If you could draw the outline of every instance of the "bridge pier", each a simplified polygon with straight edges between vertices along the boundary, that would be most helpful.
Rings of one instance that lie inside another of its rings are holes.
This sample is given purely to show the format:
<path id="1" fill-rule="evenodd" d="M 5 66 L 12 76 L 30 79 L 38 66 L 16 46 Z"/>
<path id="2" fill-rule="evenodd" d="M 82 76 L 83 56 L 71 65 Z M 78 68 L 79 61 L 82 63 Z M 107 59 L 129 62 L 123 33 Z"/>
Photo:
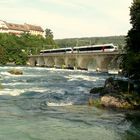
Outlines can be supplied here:
<path id="1" fill-rule="evenodd" d="M 31 66 L 36 66 L 37 62 L 36 57 L 30 57 L 28 60 L 28 64 Z"/>
<path id="2" fill-rule="evenodd" d="M 77 68 L 80 69 L 88 69 L 89 58 L 87 57 L 78 56 L 77 59 Z"/>
<path id="3" fill-rule="evenodd" d="M 106 65 L 105 67 L 105 61 L 106 63 L 105 56 L 96 55 L 95 57 L 96 63 L 96 70 L 97 70 L 107 71 L 108 67 L 107 69 L 108 66 Z"/>
<path id="4" fill-rule="evenodd" d="M 44 58 L 42 57 L 37 57 L 36 62 L 37 60 L 37 64 L 35 65 L 40 66 L 44 66 L 45 65 Z"/>
<path id="5" fill-rule="evenodd" d="M 63 57 L 54 57 L 54 59 L 55 67 L 60 68 L 62 68 L 63 65 L 65 65 L 65 62 Z"/>
<path id="6" fill-rule="evenodd" d="M 54 59 L 53 57 L 45 57 L 44 55 L 44 66 L 49 67 L 54 67 L 55 64 Z"/>
<path id="7" fill-rule="evenodd" d="M 64 59 L 66 68 L 76 68 L 77 67 L 76 58 L 74 57 L 65 57 L 65 61 Z"/>
<path id="8" fill-rule="evenodd" d="M 87 65 L 88 69 L 93 70 L 97 70 L 98 68 L 97 63 L 97 59 L 95 58 L 91 58 L 88 63 L 88 67 Z"/>

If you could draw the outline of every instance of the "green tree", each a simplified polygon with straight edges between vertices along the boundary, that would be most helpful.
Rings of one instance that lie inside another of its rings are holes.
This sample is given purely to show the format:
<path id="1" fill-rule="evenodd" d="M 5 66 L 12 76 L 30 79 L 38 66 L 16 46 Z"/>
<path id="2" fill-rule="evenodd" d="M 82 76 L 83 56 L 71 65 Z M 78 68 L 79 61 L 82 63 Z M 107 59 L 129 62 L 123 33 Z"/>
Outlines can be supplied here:
<path id="1" fill-rule="evenodd" d="M 45 31 L 45 37 L 48 38 L 52 38 L 53 40 L 53 32 L 49 29 L 47 28 Z"/>
<path id="2" fill-rule="evenodd" d="M 3 46 L 0 45 L 0 64 L 6 64 L 7 60 L 6 53 L 6 51 Z"/>
<path id="3" fill-rule="evenodd" d="M 47 38 L 45 38 L 39 35 L 37 36 L 25 33 L 24 33 L 20 36 L 18 36 L 10 34 L 4 33 L 0 33 L 0 64 L 5 64 L 11 62 L 13 62 L 18 65 L 22 65 L 26 64 L 28 56 L 28 55 L 33 54 L 39 54 L 41 49 L 55 48 L 56 46 L 56 45 L 53 39 L 53 35 L 51 31 L 49 29 L 50 35 L 47 36 Z"/>
<path id="4" fill-rule="evenodd" d="M 128 73 L 127 74 L 135 79 L 140 79 L 140 0 L 133 0 L 133 2 L 130 8 L 130 22 L 132 25 L 132 27 L 128 32 L 126 39 L 127 44 L 126 47 L 127 53 L 123 60 L 124 60 L 123 63 L 124 70 Z"/>
<path id="5" fill-rule="evenodd" d="M 45 34 L 46 44 L 44 44 L 44 47 L 51 48 L 57 48 L 57 46 L 54 40 L 53 39 L 54 35 L 53 37 L 53 32 L 49 29 L 48 28 L 45 30 Z"/>

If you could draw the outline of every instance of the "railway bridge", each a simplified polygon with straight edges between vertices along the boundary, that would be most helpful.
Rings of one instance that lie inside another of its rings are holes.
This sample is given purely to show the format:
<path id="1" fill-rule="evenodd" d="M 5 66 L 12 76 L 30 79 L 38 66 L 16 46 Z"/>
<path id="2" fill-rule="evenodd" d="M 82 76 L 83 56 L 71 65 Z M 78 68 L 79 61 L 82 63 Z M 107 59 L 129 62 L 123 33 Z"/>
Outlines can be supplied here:
<path id="1" fill-rule="evenodd" d="M 122 54 L 122 53 L 118 51 L 113 51 L 115 52 L 95 52 L 71 53 L 56 53 L 46 54 L 34 55 L 30 55 L 28 59 L 28 64 L 31 66 L 38 66 L 49 67 L 66 68 L 83 69 L 100 70 L 100 71 L 117 70 L 119 69 L 119 64 L 121 60 L 119 56 Z"/>

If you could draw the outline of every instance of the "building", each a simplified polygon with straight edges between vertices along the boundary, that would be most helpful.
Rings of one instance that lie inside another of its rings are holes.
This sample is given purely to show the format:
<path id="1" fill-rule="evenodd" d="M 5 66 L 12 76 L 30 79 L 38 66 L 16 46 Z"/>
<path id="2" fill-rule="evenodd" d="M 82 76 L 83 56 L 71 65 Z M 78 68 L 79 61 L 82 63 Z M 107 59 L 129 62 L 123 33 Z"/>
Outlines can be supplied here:
<path id="1" fill-rule="evenodd" d="M 44 31 L 43 31 L 42 27 L 34 25 L 28 24 L 24 23 L 26 24 L 21 24 L 9 23 L 5 21 L 0 20 L 0 33 L 7 33 L 14 34 L 19 36 L 23 33 L 28 33 L 32 35 L 39 35 L 43 36 Z"/>
<path id="2" fill-rule="evenodd" d="M 25 23 L 24 25 L 29 32 L 30 34 L 35 35 L 42 35 L 43 37 L 43 32 L 44 32 L 42 28 L 39 26 L 32 25 L 28 24 Z"/>

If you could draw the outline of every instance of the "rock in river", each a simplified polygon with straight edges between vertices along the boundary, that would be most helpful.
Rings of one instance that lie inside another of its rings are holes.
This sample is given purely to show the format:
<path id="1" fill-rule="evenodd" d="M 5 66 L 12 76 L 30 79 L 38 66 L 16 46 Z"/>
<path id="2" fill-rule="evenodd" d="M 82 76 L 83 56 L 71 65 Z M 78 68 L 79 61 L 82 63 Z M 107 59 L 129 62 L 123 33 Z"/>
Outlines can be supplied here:
<path id="1" fill-rule="evenodd" d="M 22 75 L 23 73 L 23 71 L 18 69 L 12 69 L 8 71 L 10 74 L 18 75 Z"/>

